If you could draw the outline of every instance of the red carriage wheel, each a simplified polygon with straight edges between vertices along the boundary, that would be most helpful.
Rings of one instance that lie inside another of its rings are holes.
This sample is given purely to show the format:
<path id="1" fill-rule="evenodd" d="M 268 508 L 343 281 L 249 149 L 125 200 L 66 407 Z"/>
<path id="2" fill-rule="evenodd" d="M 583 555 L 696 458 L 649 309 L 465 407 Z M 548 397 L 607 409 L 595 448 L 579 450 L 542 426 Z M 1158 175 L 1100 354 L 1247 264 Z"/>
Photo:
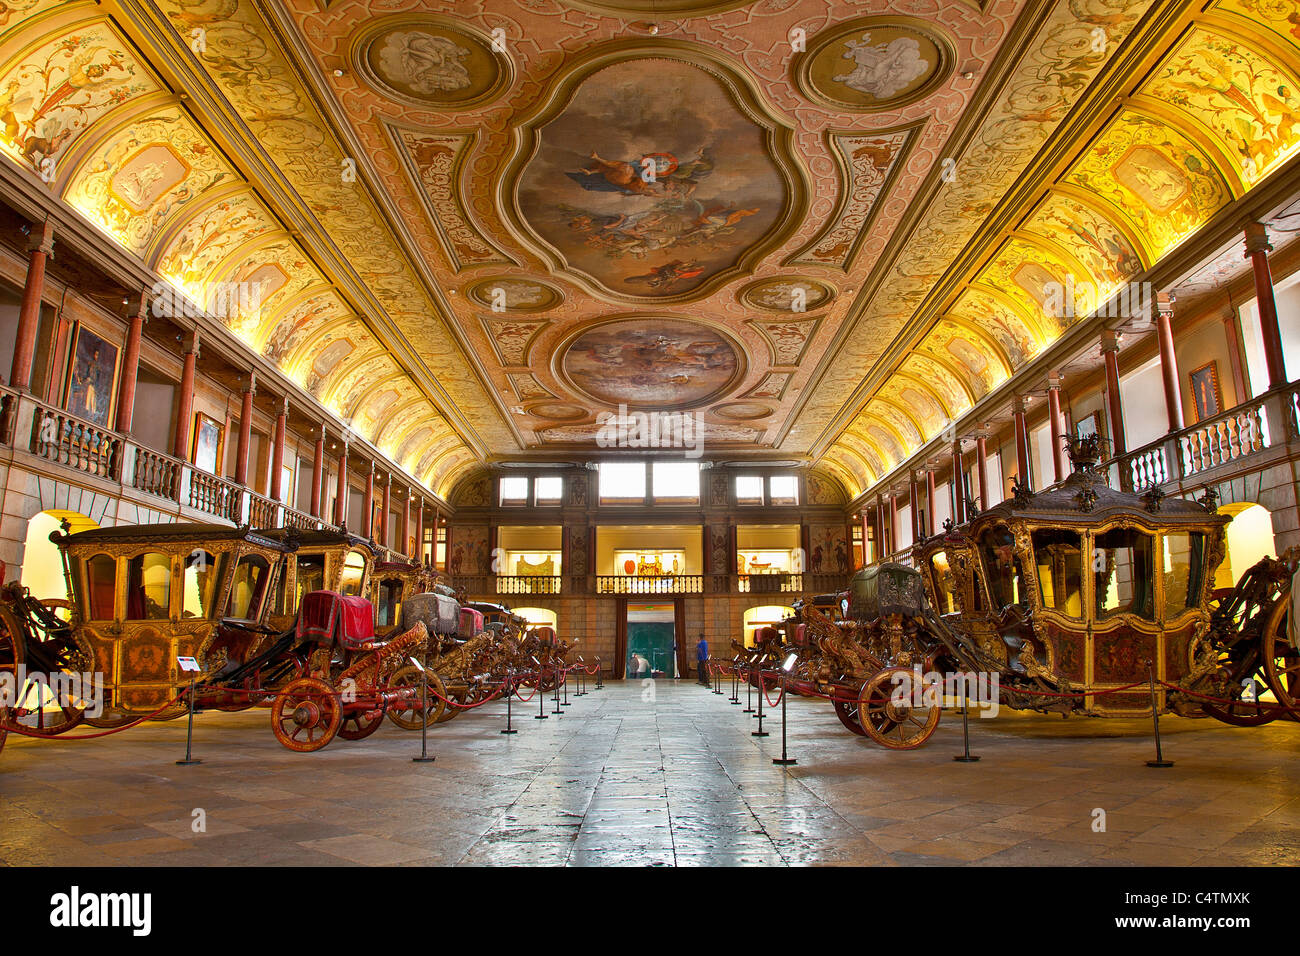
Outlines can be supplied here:
<path id="1" fill-rule="evenodd" d="M 907 675 L 909 680 L 913 672 L 907 667 L 890 667 L 879 672 L 867 681 L 858 696 L 859 718 L 865 732 L 876 742 L 890 749 L 914 749 L 927 741 L 937 727 L 941 714 L 940 705 L 914 707 L 912 700 L 895 700 L 896 675 Z"/>
<path id="2" fill-rule="evenodd" d="M 387 709 L 386 704 L 381 700 L 375 708 L 354 710 L 344 715 L 340 724 L 338 735 L 347 740 L 361 740 L 373 734 L 382 723 Z"/>
<path id="3" fill-rule="evenodd" d="M 861 736 L 866 736 L 866 732 L 863 728 L 859 718 L 859 706 L 857 700 L 849 700 L 833 699 L 833 704 L 837 717 L 846 728 L 855 734 Z"/>
<path id="4" fill-rule="evenodd" d="M 301 678 L 290 683 L 276 699 L 272 707 L 272 728 L 277 738 L 286 748 L 298 752 L 313 752 L 326 746 L 336 735 L 342 722 L 342 706 L 332 687 L 325 681 L 315 678 Z"/>
<path id="5" fill-rule="evenodd" d="M 421 703 L 421 672 L 412 664 L 406 664 L 394 674 L 389 683 L 389 689 L 416 688 L 415 697 L 406 704 L 400 702 L 391 707 L 387 713 L 388 719 L 403 730 L 419 730 L 424 725 L 430 725 L 441 722 L 443 711 L 449 708 L 444 699 L 446 691 L 439 676 L 434 671 L 426 671 L 429 680 L 427 712 L 422 720 L 420 715 Z"/>
<path id="6" fill-rule="evenodd" d="M 55 736 L 78 726 L 84 718 L 87 701 L 75 699 L 67 689 L 68 685 L 55 683 L 52 691 L 50 679 L 71 668 L 68 647 L 56 639 L 41 641 L 38 636 L 32 638 L 37 656 L 34 661 L 27 645 L 29 639 L 17 617 L 8 606 L 0 605 L 0 670 L 12 673 L 12 691 L 17 697 L 0 717 L 4 725 L 42 736 Z M 28 679 L 23 687 L 16 686 L 19 669 L 25 666 L 28 670 Z M 33 677 L 41 678 L 40 682 L 32 681 Z"/>

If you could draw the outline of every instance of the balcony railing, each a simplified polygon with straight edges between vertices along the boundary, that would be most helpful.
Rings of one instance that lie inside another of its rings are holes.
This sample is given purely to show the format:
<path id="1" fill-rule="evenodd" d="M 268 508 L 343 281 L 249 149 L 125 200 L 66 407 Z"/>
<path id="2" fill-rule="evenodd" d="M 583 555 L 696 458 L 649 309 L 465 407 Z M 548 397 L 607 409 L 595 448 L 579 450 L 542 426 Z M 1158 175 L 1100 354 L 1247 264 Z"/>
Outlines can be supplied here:
<path id="1" fill-rule="evenodd" d="M 141 447 L 137 447 L 132 479 L 133 487 L 160 497 L 175 500 L 181 476 L 185 465 L 184 461 Z"/>
<path id="2" fill-rule="evenodd" d="M 596 590 L 598 594 L 685 594 L 702 593 L 704 589 L 704 575 L 685 574 L 683 575 L 652 575 L 640 576 L 618 575 L 597 575 Z"/>
<path id="3" fill-rule="evenodd" d="M 237 523 L 239 522 L 242 489 L 237 485 L 201 471 L 191 470 L 188 503 L 190 507 L 214 516 Z"/>
<path id="4" fill-rule="evenodd" d="M 738 590 L 742 593 L 764 593 L 768 594 L 783 593 L 802 593 L 803 588 L 802 573 L 793 573 L 778 572 L 774 573 L 742 574 L 737 576 Z"/>
<path id="5" fill-rule="evenodd" d="M 561 577 L 545 575 L 519 575 L 515 576 L 500 575 L 496 577 L 496 594 L 558 594 L 561 590 Z"/>
<path id="6" fill-rule="evenodd" d="M 36 403 L 36 413 L 33 417 L 30 451 L 39 457 L 82 473 L 105 479 L 118 479 L 120 471 L 123 438 L 110 430 L 57 409 Z"/>

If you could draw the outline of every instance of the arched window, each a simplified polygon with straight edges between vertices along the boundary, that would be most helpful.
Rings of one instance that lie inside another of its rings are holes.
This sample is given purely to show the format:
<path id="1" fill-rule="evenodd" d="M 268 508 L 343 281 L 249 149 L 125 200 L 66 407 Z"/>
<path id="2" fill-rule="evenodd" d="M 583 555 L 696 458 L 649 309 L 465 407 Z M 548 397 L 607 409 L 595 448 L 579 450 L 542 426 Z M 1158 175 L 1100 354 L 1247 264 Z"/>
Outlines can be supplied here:
<path id="1" fill-rule="evenodd" d="M 242 620 L 257 620 L 266 590 L 270 571 L 270 566 L 266 559 L 257 554 L 246 554 L 239 561 L 232 581 L 230 597 L 226 617 Z"/>
<path id="2" fill-rule="evenodd" d="M 100 554 L 88 559 L 85 564 L 86 582 L 86 598 L 88 619 L 94 621 L 110 621 L 116 618 L 115 596 L 116 560 L 108 555 Z"/>
<path id="3" fill-rule="evenodd" d="M 347 596 L 361 596 L 366 566 L 365 558 L 360 551 L 353 550 L 348 552 L 343 568 L 340 585 L 340 592 Z"/>
<path id="4" fill-rule="evenodd" d="M 170 616 L 171 556 L 159 553 L 146 553 L 130 558 L 128 565 L 127 598 L 127 620 L 165 620 Z"/>

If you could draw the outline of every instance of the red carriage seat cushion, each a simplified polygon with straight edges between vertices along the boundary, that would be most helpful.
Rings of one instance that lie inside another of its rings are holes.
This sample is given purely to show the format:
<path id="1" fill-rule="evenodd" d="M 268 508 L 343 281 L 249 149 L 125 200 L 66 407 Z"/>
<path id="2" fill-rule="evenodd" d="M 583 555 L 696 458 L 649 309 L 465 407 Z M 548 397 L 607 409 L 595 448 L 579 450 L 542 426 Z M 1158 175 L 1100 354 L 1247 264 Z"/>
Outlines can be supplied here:
<path id="1" fill-rule="evenodd" d="M 297 628 L 299 638 L 306 638 L 322 644 L 332 643 L 337 635 L 345 648 L 355 650 L 373 639 L 373 608 L 366 598 L 344 596 L 332 591 L 315 591 L 304 595 L 300 608 Z"/>
<path id="2" fill-rule="evenodd" d="M 460 637 L 468 639 L 480 634 L 484 629 L 484 621 L 482 612 L 471 608 L 461 607 L 460 612 Z"/>
<path id="3" fill-rule="evenodd" d="M 755 636 L 758 643 L 762 643 L 774 640 L 779 640 L 780 634 L 778 630 L 770 626 L 763 626 L 758 629 Z"/>
<path id="4" fill-rule="evenodd" d="M 794 642 L 797 646 L 806 646 L 807 642 L 806 627 L 806 623 L 799 623 L 795 625 Z"/>

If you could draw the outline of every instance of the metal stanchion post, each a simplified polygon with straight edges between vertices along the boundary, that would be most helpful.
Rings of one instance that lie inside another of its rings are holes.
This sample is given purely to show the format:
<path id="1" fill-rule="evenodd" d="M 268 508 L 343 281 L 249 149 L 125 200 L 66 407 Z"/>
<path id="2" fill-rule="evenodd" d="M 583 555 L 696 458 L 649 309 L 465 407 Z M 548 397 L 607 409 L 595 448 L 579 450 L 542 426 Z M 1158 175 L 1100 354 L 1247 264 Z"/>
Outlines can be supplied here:
<path id="1" fill-rule="evenodd" d="M 564 666 L 563 671 L 564 678 L 563 685 L 563 701 L 561 705 L 563 707 L 571 706 L 568 700 L 569 669 Z"/>
<path id="2" fill-rule="evenodd" d="M 980 760 L 980 756 L 971 754 L 969 743 L 969 719 L 968 715 L 969 705 L 969 700 L 967 696 L 963 701 L 962 715 L 963 717 L 963 733 L 964 751 L 962 755 L 954 755 L 953 760 L 959 762 L 976 762 Z"/>
<path id="3" fill-rule="evenodd" d="M 1153 663 L 1149 659 L 1147 662 L 1149 677 L 1150 696 L 1153 714 L 1154 733 L 1156 752 L 1156 759 L 1145 762 L 1148 767 L 1163 768 L 1172 767 L 1175 762 L 1163 760 L 1159 724 L 1159 714 L 1155 689 L 1155 683 Z"/>
<path id="4" fill-rule="evenodd" d="M 184 760 L 176 761 L 176 765 L 194 765 L 201 764 L 201 760 L 192 758 L 192 739 L 195 693 L 195 682 L 193 673 L 191 673 L 189 690 L 186 756 Z"/>
<path id="5" fill-rule="evenodd" d="M 555 705 L 555 709 L 551 712 L 552 714 L 563 715 L 563 711 L 560 704 L 560 681 L 558 668 L 553 668 L 553 679 L 555 684 L 553 698 Z"/>
<path id="6" fill-rule="evenodd" d="M 412 658 L 412 661 L 420 671 L 422 678 L 421 709 L 421 740 L 422 746 L 420 756 L 412 758 L 412 762 L 434 762 L 436 758 L 427 754 L 428 695 L 428 678 L 424 667 Z"/>
<path id="7" fill-rule="evenodd" d="M 509 668 L 507 672 L 505 687 L 507 702 L 507 728 L 500 731 L 501 734 L 516 734 L 518 731 L 512 728 L 512 699 L 514 695 L 513 677 L 514 673 L 513 668 Z"/>
<path id="8" fill-rule="evenodd" d="M 713 675 L 713 693 L 717 695 L 722 695 L 723 691 L 721 689 L 720 670 L 716 667 L 712 667 Z"/>
<path id="9" fill-rule="evenodd" d="M 753 668 L 752 664 L 745 667 L 746 677 L 745 681 L 747 690 L 747 695 L 746 708 L 741 712 L 747 714 L 753 714 L 754 710 L 752 700 L 752 692 L 753 686 L 752 682 Z"/>
<path id="10" fill-rule="evenodd" d="M 539 661 L 534 656 L 533 661 L 537 668 L 536 675 L 535 692 L 539 700 L 539 712 L 533 719 L 549 719 L 547 714 L 544 711 L 544 704 L 545 696 L 541 689 L 542 677 L 542 669 Z"/>
<path id="11" fill-rule="evenodd" d="M 597 656 L 596 661 L 597 666 L 596 679 L 594 687 L 595 690 L 599 690 L 604 688 L 603 677 L 603 670 L 601 664 L 601 659 Z"/>
<path id="12" fill-rule="evenodd" d="M 758 689 L 758 703 L 757 718 L 759 722 L 758 730 L 751 732 L 751 736 L 760 737 L 766 737 L 770 735 L 763 730 L 763 705 L 765 693 L 765 683 L 761 666 L 758 668 L 758 676 L 759 680 Z"/>
<path id="13" fill-rule="evenodd" d="M 732 704 L 739 705 L 738 690 L 738 662 L 733 660 L 731 674 L 732 694 L 728 701 Z"/>

